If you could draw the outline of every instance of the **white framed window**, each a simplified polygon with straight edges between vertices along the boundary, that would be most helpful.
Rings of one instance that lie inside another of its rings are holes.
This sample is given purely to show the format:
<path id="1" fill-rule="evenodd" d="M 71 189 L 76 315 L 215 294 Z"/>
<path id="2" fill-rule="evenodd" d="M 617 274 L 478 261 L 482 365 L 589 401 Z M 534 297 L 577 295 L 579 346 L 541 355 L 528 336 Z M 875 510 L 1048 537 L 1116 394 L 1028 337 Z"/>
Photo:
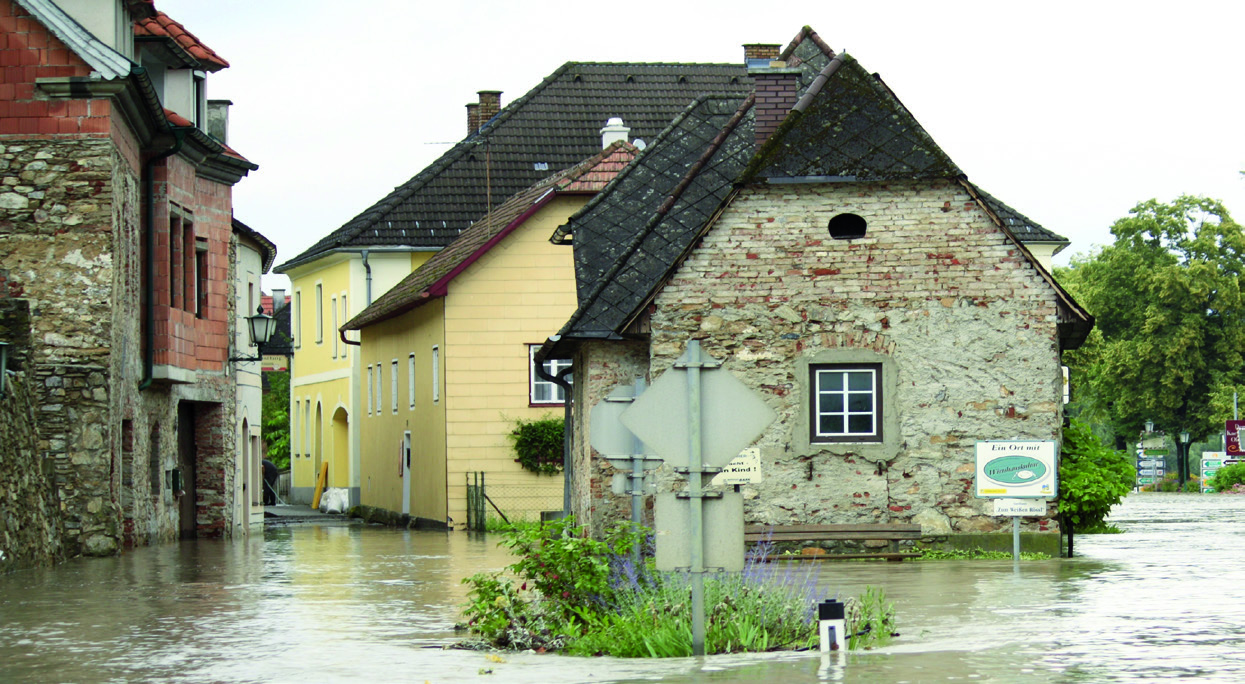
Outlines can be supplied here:
<path id="1" fill-rule="evenodd" d="M 290 427 L 289 432 L 291 440 L 291 453 L 296 456 L 299 454 L 302 447 L 299 422 L 301 417 L 300 414 L 300 407 L 301 403 L 298 399 L 294 399 L 293 404 L 293 408 L 290 418 Z"/>
<path id="2" fill-rule="evenodd" d="M 415 355 L 413 352 L 408 355 L 408 394 L 409 408 L 414 409 L 416 404 L 415 397 L 415 390 L 416 386 L 415 379 Z"/>
<path id="3" fill-rule="evenodd" d="M 553 405 L 566 403 L 565 390 L 560 386 L 537 375 L 537 363 L 535 355 L 541 345 L 529 345 L 529 403 L 533 405 Z M 568 359 L 548 359 L 543 362 L 543 366 L 548 374 L 556 377 L 558 373 L 570 367 L 573 363 Z M 568 382 L 572 381 L 569 373 L 566 377 Z"/>
<path id="4" fill-rule="evenodd" d="M 294 294 L 293 307 L 294 305 L 293 315 L 294 319 L 292 328 L 294 348 L 301 348 L 301 342 L 303 335 L 301 328 L 302 322 L 301 291 L 297 290 Z"/>
<path id="5" fill-rule="evenodd" d="M 344 326 L 344 324 L 349 321 L 347 302 L 347 294 L 343 292 L 340 296 L 340 303 L 341 313 L 340 320 Z M 347 357 L 349 345 L 343 343 L 340 350 L 340 357 L 344 359 Z M 333 334 L 338 335 L 336 331 Z"/>
<path id="6" fill-rule="evenodd" d="M 332 317 L 332 326 L 331 330 L 333 351 L 332 349 L 332 357 L 336 359 L 339 355 L 339 337 L 336 332 L 338 328 L 338 321 L 337 300 L 335 296 L 330 299 L 330 306 Z"/>
<path id="7" fill-rule="evenodd" d="M 439 402 L 439 347 L 434 345 L 431 350 L 432 374 L 432 400 L 434 404 Z"/>
<path id="8" fill-rule="evenodd" d="M 398 388 L 398 373 L 399 371 L 397 358 L 391 360 L 391 401 L 392 411 L 395 415 L 398 411 L 398 397 L 399 393 Z"/>
<path id="9" fill-rule="evenodd" d="M 316 330 L 316 343 L 319 344 L 323 342 L 323 291 L 322 284 L 317 283 L 315 287 L 315 302 L 316 314 L 315 318 Z"/>
<path id="10" fill-rule="evenodd" d="M 810 442 L 883 442 L 882 427 L 883 423 L 881 382 L 882 376 L 882 364 L 811 364 L 809 368 L 813 396 L 810 402 Z"/>
<path id="11" fill-rule="evenodd" d="M 375 367 L 375 409 L 376 415 L 380 415 L 383 409 L 383 369 L 382 365 L 378 363 Z"/>
<path id="12" fill-rule="evenodd" d="M 373 367 L 370 363 L 367 367 L 367 412 L 369 416 L 373 413 Z"/>

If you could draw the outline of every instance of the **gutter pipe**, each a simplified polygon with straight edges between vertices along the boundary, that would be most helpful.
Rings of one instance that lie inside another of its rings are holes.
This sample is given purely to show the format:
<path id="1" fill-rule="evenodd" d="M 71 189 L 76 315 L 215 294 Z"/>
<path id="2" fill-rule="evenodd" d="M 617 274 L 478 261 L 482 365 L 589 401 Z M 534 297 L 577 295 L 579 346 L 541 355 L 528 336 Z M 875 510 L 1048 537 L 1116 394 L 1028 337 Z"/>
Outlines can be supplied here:
<path id="1" fill-rule="evenodd" d="M 573 365 L 559 372 L 556 377 L 547 372 L 541 362 L 534 365 L 537 376 L 546 381 L 553 382 L 564 390 L 566 399 L 564 405 L 563 463 L 564 470 L 563 517 L 570 515 L 571 505 L 571 493 L 574 481 L 574 471 L 571 451 L 573 422 L 572 383 L 566 379 L 573 371 Z M 555 341 L 558 336 L 554 336 L 549 339 Z"/>

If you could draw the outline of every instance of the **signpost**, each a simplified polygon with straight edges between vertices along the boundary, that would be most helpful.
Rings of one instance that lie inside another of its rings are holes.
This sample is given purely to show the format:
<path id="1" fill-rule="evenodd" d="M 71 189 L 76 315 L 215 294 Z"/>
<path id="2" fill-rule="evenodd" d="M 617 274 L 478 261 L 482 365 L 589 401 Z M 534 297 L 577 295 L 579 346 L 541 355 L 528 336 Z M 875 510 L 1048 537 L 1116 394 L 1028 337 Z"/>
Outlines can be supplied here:
<path id="1" fill-rule="evenodd" d="M 1055 441 L 977 441 L 976 446 L 976 497 L 994 499 L 995 515 L 1013 517 L 1013 560 L 1018 563 L 1020 556 L 1020 517 L 1046 515 L 1046 502 L 1057 495 L 1057 476 L 1056 445 Z"/>
<path id="2" fill-rule="evenodd" d="M 1228 456 L 1238 458 L 1242 456 L 1242 446 L 1240 436 L 1241 429 L 1245 429 L 1245 420 L 1227 420 L 1225 424 L 1226 450 Z"/>
<path id="3" fill-rule="evenodd" d="M 704 577 L 706 570 L 706 533 L 724 542 L 708 544 L 716 547 L 738 537 L 738 551 L 709 556 L 725 570 L 741 570 L 743 565 L 742 540 L 742 498 L 738 492 L 726 492 L 716 496 L 704 492 L 703 474 L 718 472 L 763 433 L 764 429 L 777 417 L 761 397 L 728 372 L 720 372 L 720 362 L 702 354 L 698 340 L 690 340 L 683 355 L 653 385 L 620 414 L 620 421 L 678 472 L 688 474 L 688 491 L 657 498 L 657 567 L 686 568 L 691 576 L 692 593 L 693 655 L 703 655 L 705 634 Z M 722 503 L 709 505 L 713 520 L 705 524 L 705 498 L 723 498 Z"/>

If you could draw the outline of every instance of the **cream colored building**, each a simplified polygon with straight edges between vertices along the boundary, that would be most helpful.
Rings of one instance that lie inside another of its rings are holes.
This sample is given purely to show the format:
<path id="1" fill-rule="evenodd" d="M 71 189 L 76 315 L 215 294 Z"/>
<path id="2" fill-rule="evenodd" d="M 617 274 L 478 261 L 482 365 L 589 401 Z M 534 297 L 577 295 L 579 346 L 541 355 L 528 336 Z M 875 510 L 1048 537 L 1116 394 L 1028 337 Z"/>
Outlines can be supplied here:
<path id="1" fill-rule="evenodd" d="M 576 309 L 572 250 L 550 242 L 550 236 L 633 158 L 634 148 L 625 142 L 614 142 L 597 156 L 513 196 L 343 327 L 351 335 L 362 335 L 358 354 L 363 376 L 360 485 L 363 504 L 408 514 L 422 522 L 462 527 L 466 522 L 466 482 L 471 473 L 484 473 L 488 497 L 511 519 L 537 519 L 541 511 L 562 509 L 562 476 L 537 475 L 517 465 L 508 436 L 516 421 L 563 416 L 563 390 L 535 375 L 530 353 Z"/>

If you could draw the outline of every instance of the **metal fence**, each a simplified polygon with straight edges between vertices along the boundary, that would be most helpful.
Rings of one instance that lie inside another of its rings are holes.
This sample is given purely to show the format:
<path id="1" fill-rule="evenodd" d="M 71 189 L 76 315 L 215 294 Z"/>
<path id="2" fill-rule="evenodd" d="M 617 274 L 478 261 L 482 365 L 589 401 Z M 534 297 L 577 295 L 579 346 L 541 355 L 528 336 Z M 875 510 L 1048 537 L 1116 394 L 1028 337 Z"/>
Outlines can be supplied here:
<path id="1" fill-rule="evenodd" d="M 472 472 L 466 474 L 467 496 L 467 527 L 471 530 L 481 530 L 517 522 L 539 522 L 543 512 L 562 510 L 563 501 L 563 485 L 560 477 L 541 477 L 539 481 L 518 483 L 506 481 L 507 474 L 492 479 L 486 472 Z"/>

